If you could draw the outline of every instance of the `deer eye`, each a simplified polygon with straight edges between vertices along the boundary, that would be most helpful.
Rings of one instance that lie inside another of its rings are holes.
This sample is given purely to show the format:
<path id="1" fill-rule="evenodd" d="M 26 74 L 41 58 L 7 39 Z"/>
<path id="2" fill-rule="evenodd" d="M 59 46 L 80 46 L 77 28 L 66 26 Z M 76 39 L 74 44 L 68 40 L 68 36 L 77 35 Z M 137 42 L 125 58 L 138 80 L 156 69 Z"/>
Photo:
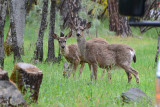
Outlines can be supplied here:
<path id="1" fill-rule="evenodd" d="M 65 43 L 67 42 L 65 41 L 64 41 Z"/>

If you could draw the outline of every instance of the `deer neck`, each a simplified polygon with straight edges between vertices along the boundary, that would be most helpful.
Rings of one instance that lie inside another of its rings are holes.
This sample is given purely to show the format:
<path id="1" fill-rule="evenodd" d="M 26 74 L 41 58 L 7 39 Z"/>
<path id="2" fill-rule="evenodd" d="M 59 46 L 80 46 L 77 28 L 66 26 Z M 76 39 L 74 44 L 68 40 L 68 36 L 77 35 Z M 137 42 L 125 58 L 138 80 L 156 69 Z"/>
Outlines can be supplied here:
<path id="1" fill-rule="evenodd" d="M 84 59 L 85 58 L 86 48 L 86 43 L 85 36 L 81 36 L 83 37 L 77 39 L 77 44 L 82 58 Z"/>
<path id="2" fill-rule="evenodd" d="M 61 53 L 63 56 L 67 56 L 69 54 L 69 50 L 67 45 L 65 49 L 61 49 Z"/>

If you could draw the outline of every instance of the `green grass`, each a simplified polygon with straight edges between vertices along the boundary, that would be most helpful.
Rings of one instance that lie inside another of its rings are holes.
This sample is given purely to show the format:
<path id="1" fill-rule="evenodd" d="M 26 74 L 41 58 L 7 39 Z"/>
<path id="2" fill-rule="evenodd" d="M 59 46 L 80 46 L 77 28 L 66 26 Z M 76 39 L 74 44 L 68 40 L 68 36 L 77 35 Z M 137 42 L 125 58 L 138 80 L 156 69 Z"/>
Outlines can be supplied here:
<path id="1" fill-rule="evenodd" d="M 72 76 L 70 79 L 65 79 L 62 74 L 63 72 L 65 59 L 63 57 L 60 64 L 55 64 L 39 63 L 35 65 L 42 70 L 44 75 L 39 94 L 38 104 L 32 104 L 31 106 L 49 107 L 53 106 L 68 107 L 76 107 L 74 106 L 83 107 L 89 106 L 108 107 L 116 107 L 123 106 L 121 102 L 121 93 L 126 91 L 132 87 L 136 87 L 144 91 L 151 99 L 153 103 L 150 105 L 145 101 L 141 103 L 135 104 L 124 104 L 125 107 L 134 106 L 154 106 L 155 98 L 155 79 L 156 69 L 154 65 L 154 60 L 156 51 L 157 41 L 156 39 L 145 36 L 141 39 L 133 37 L 124 38 L 113 36 L 113 33 L 111 33 L 106 30 L 109 33 L 105 33 L 104 27 L 100 33 L 101 37 L 106 39 L 110 43 L 123 44 L 127 44 L 132 47 L 136 50 L 137 61 L 136 64 L 132 63 L 132 67 L 139 71 L 140 85 L 136 84 L 135 78 L 133 77 L 132 81 L 129 85 L 127 82 L 127 76 L 124 70 L 120 69 L 112 70 L 112 82 L 108 84 L 107 72 L 102 80 L 100 77 L 103 69 L 98 68 L 98 80 L 91 82 L 90 79 L 90 72 L 87 64 L 86 64 L 82 74 L 81 78 L 78 78 L 79 68 L 78 68 L 76 78 L 75 80 Z M 33 56 L 33 54 L 37 37 L 39 25 L 34 25 L 36 24 L 31 25 L 27 24 L 25 30 L 25 42 L 24 44 L 25 54 L 22 58 L 24 62 L 28 63 L 32 63 L 30 61 Z M 11 74 L 14 66 L 13 61 L 13 55 L 5 58 L 5 64 L 4 69 L 9 72 L 9 77 Z M 48 35 L 47 30 L 44 37 L 44 60 L 46 59 L 47 55 L 48 39 Z M 68 39 L 67 44 L 77 43 L 75 38 L 70 38 L 72 39 Z M 56 57 L 58 54 L 58 43 L 59 42 L 55 41 L 56 53 Z M 5 27 L 5 35 L 8 28 L 8 21 Z M 92 37 L 87 37 L 88 40 Z M 137 32 L 134 28 L 133 30 L 136 32 Z M 151 33 L 150 35 L 155 35 Z"/>

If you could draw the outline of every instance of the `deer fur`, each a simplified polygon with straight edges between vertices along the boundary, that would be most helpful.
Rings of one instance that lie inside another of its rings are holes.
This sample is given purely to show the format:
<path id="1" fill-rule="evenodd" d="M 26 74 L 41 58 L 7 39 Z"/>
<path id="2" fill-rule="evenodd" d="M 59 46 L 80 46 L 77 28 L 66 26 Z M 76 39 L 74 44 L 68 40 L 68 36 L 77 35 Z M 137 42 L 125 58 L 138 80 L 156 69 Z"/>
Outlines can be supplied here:
<path id="1" fill-rule="evenodd" d="M 77 44 L 66 45 L 66 43 L 67 39 L 71 37 L 72 33 L 71 32 L 66 36 L 64 38 L 64 34 L 62 33 L 61 32 L 61 37 L 59 37 L 55 34 L 53 35 L 55 39 L 57 39 L 59 43 L 61 53 L 70 64 L 69 64 L 68 68 L 72 70 L 72 68 L 74 72 L 73 72 L 73 76 L 75 76 L 76 71 L 79 64 L 81 64 L 79 76 L 80 77 L 82 73 L 83 69 L 85 65 L 85 61 L 84 63 L 81 59 L 81 55 L 78 49 L 78 48 Z M 89 40 L 88 41 L 88 42 L 93 43 L 109 44 L 102 38 L 94 38 Z M 69 78 L 70 76 L 72 72 L 72 71 L 68 70 L 70 71 L 67 70 L 67 66 L 65 63 L 65 71 L 63 73 L 64 76 L 68 75 Z M 92 68 L 89 65 L 90 69 Z M 102 76 L 100 77 L 103 77 L 103 73 Z M 105 72 L 104 70 L 103 72 Z M 62 48 L 63 47 L 65 48 Z"/>
<path id="2" fill-rule="evenodd" d="M 106 69 L 109 71 L 115 66 L 116 66 L 120 67 L 124 69 L 128 77 L 128 82 L 130 82 L 132 78 L 131 74 L 133 74 L 135 76 L 137 84 L 138 82 L 139 84 L 139 77 L 138 72 L 131 67 L 132 60 L 136 61 L 136 57 L 135 52 L 132 48 L 126 45 L 120 44 L 102 44 L 92 43 L 85 40 L 85 36 L 83 35 L 83 31 L 91 27 L 91 23 L 89 22 L 83 27 L 79 25 L 78 26 L 74 26 L 71 22 L 69 25 L 71 29 L 75 29 L 77 34 L 76 36 L 78 48 L 79 48 L 82 59 L 82 60 L 90 65 L 91 65 L 91 81 L 94 77 L 95 81 L 97 78 L 97 67 L 100 66 L 98 67 Z"/>
<path id="3" fill-rule="evenodd" d="M 58 35 L 54 34 L 53 37 L 58 40 L 60 48 L 61 53 L 70 64 L 69 65 L 69 69 L 73 70 L 71 69 L 73 69 L 74 73 L 73 71 L 73 76 L 75 76 L 76 70 L 80 62 L 80 60 L 79 56 L 80 56 L 78 52 L 78 48 L 76 44 L 66 45 L 66 40 L 71 37 L 72 33 L 71 31 L 67 36 L 64 36 L 63 32 L 62 34 L 61 32 L 61 37 L 58 37 Z M 64 76 L 68 75 L 68 79 L 69 78 L 72 72 L 67 74 L 65 70 L 63 73 Z M 81 67 L 80 71 L 83 69 L 84 65 L 84 63 L 81 63 Z"/>

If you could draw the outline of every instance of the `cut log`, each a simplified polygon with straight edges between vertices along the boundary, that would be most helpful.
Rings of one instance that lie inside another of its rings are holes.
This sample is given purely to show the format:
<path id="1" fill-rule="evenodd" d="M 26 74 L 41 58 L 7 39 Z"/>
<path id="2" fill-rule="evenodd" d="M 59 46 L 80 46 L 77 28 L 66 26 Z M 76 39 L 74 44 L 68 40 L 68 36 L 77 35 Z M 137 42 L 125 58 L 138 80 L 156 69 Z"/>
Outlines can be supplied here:
<path id="1" fill-rule="evenodd" d="M 141 90 L 137 88 L 133 87 L 131 88 L 127 91 L 123 93 L 122 94 L 121 96 L 123 100 L 123 102 L 129 103 L 130 102 L 138 102 L 136 103 L 143 101 L 148 101 L 150 104 L 151 102 L 148 96 Z"/>
<path id="2" fill-rule="evenodd" d="M 5 80 L 9 81 L 8 72 L 3 70 L 0 68 L 0 80 Z"/>
<path id="3" fill-rule="evenodd" d="M 30 99 L 31 97 L 31 102 L 33 102 L 37 103 L 39 91 L 40 86 L 42 81 L 43 75 L 41 70 L 35 66 L 31 64 L 25 63 L 17 63 L 14 67 L 14 69 L 10 77 L 10 80 L 14 82 L 17 86 L 20 91 L 25 95 L 26 91 L 29 91 L 31 94 Z"/>
<path id="4" fill-rule="evenodd" d="M 20 92 L 16 87 L 15 85 L 8 81 L 0 81 L 0 103 L 1 107 L 15 107 L 22 106 L 27 107 L 26 101 L 25 101 L 23 96 Z"/>

